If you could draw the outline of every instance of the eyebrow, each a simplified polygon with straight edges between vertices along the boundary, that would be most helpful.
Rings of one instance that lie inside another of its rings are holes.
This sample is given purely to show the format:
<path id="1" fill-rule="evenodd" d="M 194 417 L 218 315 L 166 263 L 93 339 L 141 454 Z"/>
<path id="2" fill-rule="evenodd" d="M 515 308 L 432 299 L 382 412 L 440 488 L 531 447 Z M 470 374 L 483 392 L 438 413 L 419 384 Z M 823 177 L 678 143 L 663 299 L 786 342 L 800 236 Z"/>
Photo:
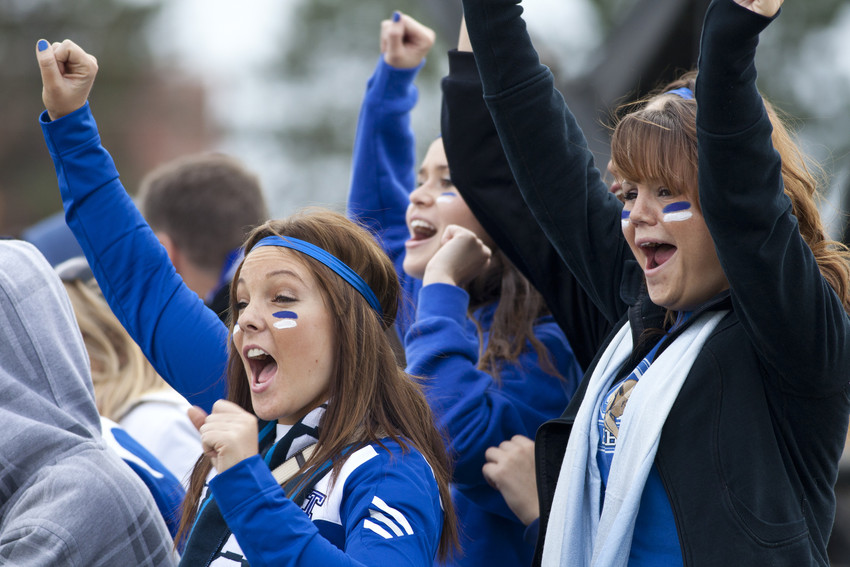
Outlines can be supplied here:
<path id="1" fill-rule="evenodd" d="M 269 272 L 265 274 L 265 278 L 268 279 L 278 276 L 289 276 L 294 278 L 299 281 L 302 285 L 306 285 L 303 279 L 295 272 L 291 270 L 287 269 L 282 269 Z M 244 282 L 244 278 L 240 276 L 237 281 L 237 285 Z"/>
<path id="2" fill-rule="evenodd" d="M 440 165 L 435 168 L 438 172 L 442 173 L 444 171 L 448 171 L 449 167 L 446 165 Z M 425 173 L 425 169 L 426 168 L 422 167 L 418 170 L 417 175 L 422 175 Z"/>

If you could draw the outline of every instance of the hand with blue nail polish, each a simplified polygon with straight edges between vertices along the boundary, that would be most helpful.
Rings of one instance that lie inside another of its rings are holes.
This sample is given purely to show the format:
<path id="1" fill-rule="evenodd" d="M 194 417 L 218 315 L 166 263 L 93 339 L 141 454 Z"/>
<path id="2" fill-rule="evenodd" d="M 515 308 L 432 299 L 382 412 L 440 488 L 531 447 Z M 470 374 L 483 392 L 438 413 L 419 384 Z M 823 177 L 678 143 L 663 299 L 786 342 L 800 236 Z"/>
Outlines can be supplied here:
<path id="1" fill-rule="evenodd" d="M 37 42 L 36 54 L 41 73 L 43 85 L 42 98 L 51 120 L 56 120 L 82 107 L 88 98 L 98 69 L 97 60 L 73 42 L 67 39 L 60 43 L 49 44 L 46 40 L 42 39 Z"/>
<path id="2" fill-rule="evenodd" d="M 435 32 L 409 16 L 404 15 L 397 11 L 395 11 L 391 20 L 382 20 L 380 40 L 381 51 L 387 64 L 398 69 L 407 69 L 414 68 L 421 64 L 432 47 L 435 40 Z"/>

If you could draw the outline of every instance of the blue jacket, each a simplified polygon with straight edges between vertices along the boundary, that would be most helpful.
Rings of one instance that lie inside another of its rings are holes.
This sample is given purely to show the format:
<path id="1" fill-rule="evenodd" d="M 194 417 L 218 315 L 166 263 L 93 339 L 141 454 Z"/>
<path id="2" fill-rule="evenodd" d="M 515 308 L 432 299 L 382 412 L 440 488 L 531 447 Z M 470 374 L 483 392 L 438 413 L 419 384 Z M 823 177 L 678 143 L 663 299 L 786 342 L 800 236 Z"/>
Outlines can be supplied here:
<path id="1" fill-rule="evenodd" d="M 413 81 L 419 69 L 398 70 L 385 63 L 382 56 L 369 83 L 360 114 L 354 156 L 352 184 L 349 199 L 349 213 L 371 229 L 394 262 L 413 311 L 408 310 L 399 321 L 399 332 L 404 338 L 407 372 L 422 377 L 428 401 L 448 435 L 449 447 L 456 460 L 453 482 L 453 496 L 460 522 L 464 553 L 457 565 L 529 564 L 533 549 L 523 541 L 524 527 L 510 510 L 499 493 L 485 482 L 482 471 L 486 449 L 518 434 L 532 437 L 543 421 L 560 414 L 578 384 L 580 371 L 568 342 L 552 317 L 542 317 L 534 327 L 535 336 L 545 345 L 563 380 L 542 371 L 536 353 L 529 344 L 516 363 L 504 365 L 497 380 L 477 367 L 479 353 L 485 345 L 496 304 L 486 305 L 469 316 L 469 295 L 462 288 L 441 283 L 422 287 L 420 281 L 403 273 L 404 243 L 409 237 L 404 215 L 415 183 L 415 151 L 409 116 L 418 96 Z M 479 338 L 476 320 L 483 330 L 483 346 Z"/>
<path id="2" fill-rule="evenodd" d="M 821 565 L 827 565 L 826 546 L 835 510 L 834 484 L 847 430 L 850 401 L 850 320 L 839 298 L 823 278 L 808 246 L 804 243 L 783 186 L 779 157 L 771 145 L 771 126 L 755 84 L 754 54 L 760 32 L 771 22 L 729 0 L 714 0 L 706 13 L 697 90 L 700 205 L 731 289 L 703 305 L 702 309 L 732 309 L 707 339 L 690 371 L 663 428 L 655 462 L 673 510 L 685 565 Z M 487 101 L 524 199 L 552 245 L 603 313 L 624 314 L 635 329 L 656 325 L 663 313 L 652 305 L 635 274 L 640 272 L 618 228 L 621 206 L 607 191 L 576 123 L 530 43 L 516 0 L 464 0 L 464 11 Z M 567 440 L 584 392 L 584 382 L 561 418 L 543 424 L 536 438 L 541 544 Z M 535 250 L 536 241 L 517 243 L 517 249 Z"/>
<path id="3" fill-rule="evenodd" d="M 159 242 L 122 187 L 112 159 L 102 145 L 88 104 L 74 112 L 52 123 L 45 112 L 41 117 L 42 130 L 55 165 L 68 224 L 77 238 L 113 311 L 163 378 L 192 403 L 211 411 L 212 403 L 226 395 L 227 328 L 182 281 Z M 277 565 L 298 564 L 302 554 L 317 559 L 315 564 L 356 565 L 360 562 L 393 565 L 428 565 L 433 561 L 443 524 L 436 481 L 421 455 L 415 449 L 406 453 L 386 442 L 387 449 L 377 449 L 371 462 L 351 474 L 344 487 L 340 485 L 340 501 L 323 504 L 337 511 L 337 523 L 343 526 L 344 536 L 329 540 L 315 537 L 318 532 L 302 511 L 284 497 L 266 465 L 257 457 L 230 468 L 212 482 L 213 491 L 234 533 L 244 534 L 246 553 L 252 565 L 273 564 Z M 411 533 L 385 539 L 367 525 L 368 497 L 378 495 L 392 508 L 400 511 L 413 528 Z M 275 520 L 264 522 L 262 532 L 248 529 L 256 510 L 262 508 Z M 323 507 L 314 502 L 313 518 Z M 265 537 L 273 530 L 279 537 Z M 262 533 L 262 542 L 254 541 Z"/>
<path id="4" fill-rule="evenodd" d="M 427 462 L 416 450 L 405 454 L 399 445 L 389 440 L 383 440 L 384 449 L 374 443 L 350 454 L 333 484 L 329 474 L 320 480 L 304 501 L 304 511 L 286 497 L 261 457 L 255 456 L 243 461 L 211 479 L 210 489 L 223 516 L 238 542 L 240 549 L 229 549 L 228 558 L 215 559 L 211 565 L 236 565 L 242 554 L 252 566 L 351 565 L 384 565 L 415 566 L 427 565 L 435 554 L 439 541 L 443 516 L 436 481 Z"/>

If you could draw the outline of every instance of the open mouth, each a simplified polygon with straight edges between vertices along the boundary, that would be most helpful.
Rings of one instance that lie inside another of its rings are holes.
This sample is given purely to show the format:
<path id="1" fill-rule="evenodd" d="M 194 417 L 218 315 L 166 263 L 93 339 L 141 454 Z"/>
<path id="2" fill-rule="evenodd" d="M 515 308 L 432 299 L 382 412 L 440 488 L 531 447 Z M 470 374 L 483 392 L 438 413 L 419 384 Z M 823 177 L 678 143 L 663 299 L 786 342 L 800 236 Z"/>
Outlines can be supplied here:
<path id="1" fill-rule="evenodd" d="M 666 243 L 654 242 L 648 242 L 640 245 L 641 250 L 644 254 L 646 258 L 645 270 L 651 270 L 660 266 L 667 262 L 677 251 L 677 247 Z"/>
<path id="2" fill-rule="evenodd" d="M 277 370 L 278 365 L 276 361 L 272 356 L 262 349 L 254 347 L 249 349 L 245 355 L 250 367 L 252 380 L 253 384 L 262 384 L 269 381 L 273 377 Z"/>
<path id="3" fill-rule="evenodd" d="M 409 224 L 411 235 L 411 240 L 416 241 L 425 240 L 434 236 L 437 232 L 436 227 L 426 221 L 419 219 L 414 219 Z"/>

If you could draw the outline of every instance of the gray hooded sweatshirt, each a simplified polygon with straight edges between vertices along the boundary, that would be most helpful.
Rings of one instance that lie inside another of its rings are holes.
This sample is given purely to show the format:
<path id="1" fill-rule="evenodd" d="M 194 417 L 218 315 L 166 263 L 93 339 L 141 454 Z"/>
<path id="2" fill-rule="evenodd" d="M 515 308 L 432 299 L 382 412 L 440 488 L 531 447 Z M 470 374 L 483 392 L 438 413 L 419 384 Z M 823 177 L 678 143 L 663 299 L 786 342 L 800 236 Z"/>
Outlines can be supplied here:
<path id="1" fill-rule="evenodd" d="M 166 527 L 147 488 L 121 460 L 106 448 L 100 437 L 100 418 L 95 406 L 87 353 L 67 294 L 53 269 L 34 247 L 21 241 L 0 240 L 0 564 L 22 566 L 147 566 L 174 565 L 175 559 Z"/>

